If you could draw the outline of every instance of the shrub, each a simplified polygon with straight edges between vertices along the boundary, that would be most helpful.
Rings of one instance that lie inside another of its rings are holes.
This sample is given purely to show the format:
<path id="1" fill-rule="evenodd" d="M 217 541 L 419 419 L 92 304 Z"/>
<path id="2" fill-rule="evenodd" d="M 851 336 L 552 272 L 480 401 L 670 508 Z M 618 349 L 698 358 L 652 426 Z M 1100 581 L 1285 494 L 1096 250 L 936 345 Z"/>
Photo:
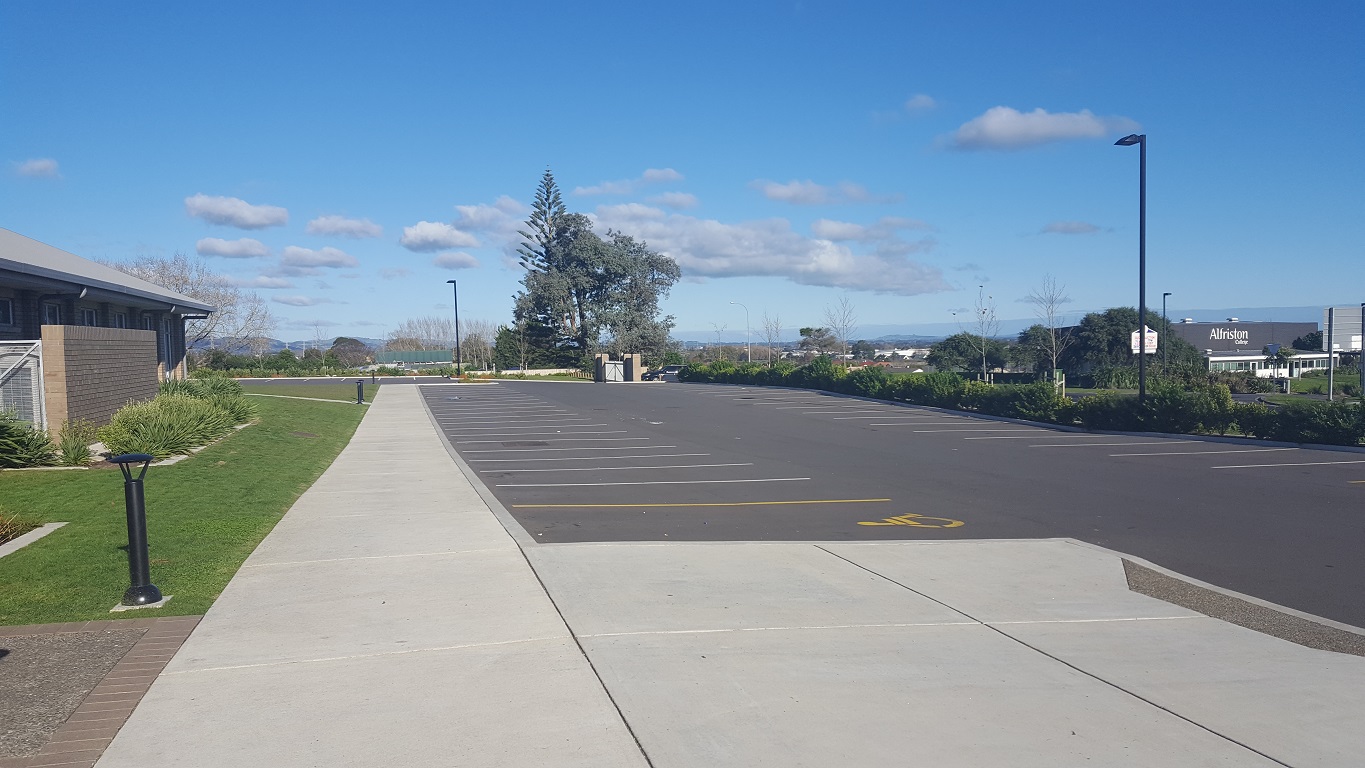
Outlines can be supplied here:
<path id="1" fill-rule="evenodd" d="M 0 411 L 0 468 L 20 468 L 53 465 L 56 460 L 56 452 L 46 432 L 18 419 L 12 413 Z"/>
<path id="2" fill-rule="evenodd" d="M 1077 417 L 1085 428 L 1120 431 L 1139 431 L 1143 428 L 1142 413 L 1136 397 L 1117 393 L 1101 393 L 1080 399 L 1075 408 Z"/>
<path id="3" fill-rule="evenodd" d="M 1012 413 L 1008 414 L 1022 419 L 1037 421 L 1061 423 L 1071 423 L 1071 401 L 1058 393 L 1054 386 L 1048 382 L 1037 382 L 1032 384 L 1018 385 L 1010 388 L 1012 397 Z"/>
<path id="4" fill-rule="evenodd" d="M 862 367 L 844 377 L 844 390 L 851 394 L 875 398 L 883 398 L 887 396 L 891 378 L 884 368 L 878 366 Z"/>
<path id="5" fill-rule="evenodd" d="M 937 372 L 928 374 L 916 374 L 900 377 L 898 383 L 893 388 L 892 396 L 914 404 L 927 405 L 948 408 L 956 408 L 960 406 L 966 381 L 956 373 L 946 372 Z"/>
<path id="6" fill-rule="evenodd" d="M 73 419 L 64 424 L 59 434 L 58 447 L 60 451 L 60 463 L 65 466 L 82 466 L 89 463 L 92 457 L 90 449 L 90 445 L 98 439 L 97 428 L 93 423 L 79 419 Z"/>
<path id="7" fill-rule="evenodd" d="M 1354 446 L 1365 438 L 1365 410 L 1353 403 L 1337 401 L 1332 403 L 1310 402 L 1282 406 L 1276 414 L 1279 427 L 1280 439 L 1303 442 Z"/>
<path id="8" fill-rule="evenodd" d="M 193 447 L 205 445 L 229 432 L 237 422 L 229 412 L 211 400 L 195 398 L 182 394 L 165 394 L 147 402 L 129 404 L 115 414 L 110 424 L 99 430 L 99 435 L 111 454 L 146 453 L 162 459 L 172 455 L 187 453 Z"/>

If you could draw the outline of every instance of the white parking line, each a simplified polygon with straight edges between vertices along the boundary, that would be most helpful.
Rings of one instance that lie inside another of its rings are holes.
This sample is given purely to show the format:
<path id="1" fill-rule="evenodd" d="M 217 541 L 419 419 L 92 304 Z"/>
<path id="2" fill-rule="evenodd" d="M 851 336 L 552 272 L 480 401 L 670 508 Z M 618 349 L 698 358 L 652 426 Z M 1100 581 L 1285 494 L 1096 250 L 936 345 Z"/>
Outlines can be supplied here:
<path id="1" fill-rule="evenodd" d="M 544 438 L 536 442 L 566 441 L 580 440 L 583 441 L 603 441 L 648 440 L 651 438 L 639 437 L 632 437 L 628 438 Z M 494 443 L 513 442 L 508 440 L 462 440 L 455 443 L 460 444 Z M 596 434 L 609 434 L 607 433 L 593 433 Z M 625 430 L 621 430 L 620 432 L 625 432 Z"/>
<path id="2" fill-rule="evenodd" d="M 597 424 L 539 424 L 517 425 L 506 425 L 494 427 L 471 427 L 461 430 L 455 425 L 449 425 L 459 431 L 476 432 L 485 432 L 490 430 L 507 429 L 539 429 L 565 427 L 591 427 L 610 426 L 604 423 Z"/>
<path id="3" fill-rule="evenodd" d="M 513 462 L 519 463 L 530 462 L 565 461 L 608 460 L 666 457 L 697 457 L 710 456 L 710 453 L 681 453 L 677 454 L 655 454 L 612 456 L 591 456 L 569 457 L 535 458 L 522 459 L 518 458 L 504 459 L 468 459 L 468 463 Z"/>
<path id="4" fill-rule="evenodd" d="M 809 477 L 746 479 L 732 480 L 693 480 L 671 481 L 647 481 L 625 482 L 533 484 L 498 484 L 497 487 L 586 487 L 609 486 L 657 485 L 674 484 L 715 484 L 808 481 Z"/>
<path id="5" fill-rule="evenodd" d="M 1365 460 L 1350 460 L 1346 461 L 1313 462 L 1299 463 L 1269 464 L 1247 465 L 1238 465 L 1216 466 L 1210 468 L 1212 469 L 1260 468 L 1277 467 L 1310 466 L 1335 465 L 1358 464 L 1365 463 Z"/>
<path id="6" fill-rule="evenodd" d="M 611 434 L 621 434 L 627 430 L 595 431 L 568 432 L 564 431 L 542 432 L 520 432 L 498 433 L 488 433 L 468 435 L 450 435 L 454 437 L 503 437 L 507 438 L 536 437 L 551 435 L 570 435 L 583 434 L 588 435 Z M 506 440 L 499 440 L 493 442 L 506 442 Z M 456 441 L 462 443 L 472 441 Z"/>
<path id="7" fill-rule="evenodd" d="M 481 473 L 532 472 L 562 472 L 585 471 L 612 471 L 658 469 L 708 468 L 719 467 L 753 466 L 753 463 L 722 463 L 719 464 L 681 465 L 614 467 L 568 468 L 547 468 L 513 469 L 480 470 Z"/>
<path id="8" fill-rule="evenodd" d="M 953 429 L 931 430 L 914 430 L 914 433 L 943 433 L 966 432 L 1005 431 L 1028 431 L 1027 428 L 1023 429 L 1015 428 L 971 428 L 967 429 Z M 872 424 L 871 426 L 897 426 L 897 424 Z"/>
<path id="9" fill-rule="evenodd" d="M 506 419 L 479 421 L 438 419 L 438 422 L 444 424 L 448 423 L 457 424 L 505 424 L 521 422 L 533 422 L 538 424 L 552 422 L 580 421 L 587 420 L 588 417 L 580 417 L 562 416 L 564 417 L 542 418 L 520 418 L 510 417 Z"/>
<path id="10" fill-rule="evenodd" d="M 1054 437 L 1058 439 L 1112 439 L 1115 435 L 1089 435 L 1063 432 L 1055 434 Z M 992 440 L 1015 439 L 1031 439 L 1031 436 L 982 436 L 963 438 L 969 440 Z M 1191 442 L 1189 441 L 1173 441 L 1176 442 Z M 1142 444 L 1140 443 L 1124 443 L 1127 444 Z"/>
<path id="11" fill-rule="evenodd" d="M 1187 440 L 1165 440 L 1161 441 L 1140 441 L 1113 443 L 1087 443 L 1065 444 L 1041 444 L 1027 446 L 1031 448 L 1054 447 L 1105 447 L 1139 445 L 1164 445 L 1186 443 L 1198 443 L 1207 441 Z"/>
<path id="12" fill-rule="evenodd" d="M 1162 452 L 1108 454 L 1113 457 L 1156 456 L 1164 456 L 1168 455 L 1175 456 L 1213 454 L 1286 451 L 1292 451 L 1301 450 L 1298 448 L 1255 448 L 1251 449 L 1220 450 L 1204 451 Z"/>
<path id="13" fill-rule="evenodd" d="M 925 421 L 901 421 L 895 422 L 873 423 L 866 426 L 939 426 L 962 425 L 965 423 L 972 423 L 970 419 L 966 422 L 959 420 L 957 421 L 927 422 Z M 1021 429 L 1034 429 L 1032 428 L 1022 428 L 1015 426 L 995 428 L 987 430 L 974 430 L 970 429 L 958 430 L 934 430 L 937 431 L 1017 431 Z M 974 423 L 982 423 L 978 421 Z"/>
<path id="14" fill-rule="evenodd" d="M 577 448 L 563 447 L 517 448 L 495 449 L 485 449 L 463 450 L 461 454 L 486 453 L 529 452 L 574 451 L 600 451 L 623 450 L 640 450 L 641 446 L 632 446 L 628 447 L 585 447 Z M 664 448 L 674 448 L 678 446 L 669 446 L 652 446 L 645 449 Z"/>
<path id="15" fill-rule="evenodd" d="M 831 420 L 862 420 L 882 418 L 919 419 L 936 418 L 936 415 L 931 415 L 917 416 L 913 415 L 907 416 L 890 416 L 885 413 L 881 413 L 873 416 L 847 416 L 835 417 Z M 938 423 L 955 423 L 953 422 L 935 422 Z M 962 417 L 959 421 L 966 418 Z"/>

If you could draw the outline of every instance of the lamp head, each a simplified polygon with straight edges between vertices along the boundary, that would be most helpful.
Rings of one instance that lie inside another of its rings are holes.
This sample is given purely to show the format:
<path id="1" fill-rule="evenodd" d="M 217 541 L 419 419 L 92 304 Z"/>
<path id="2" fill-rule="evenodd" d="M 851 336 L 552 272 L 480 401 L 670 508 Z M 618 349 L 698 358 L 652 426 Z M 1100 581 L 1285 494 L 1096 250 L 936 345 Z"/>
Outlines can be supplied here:
<path id="1" fill-rule="evenodd" d="M 458 280 L 452 279 L 446 281 L 447 283 L 452 284 L 456 284 Z"/>
<path id="2" fill-rule="evenodd" d="M 1124 137 L 1115 142 L 1115 145 L 1125 146 L 1129 146 L 1143 143 L 1145 140 L 1145 134 L 1131 134 Z"/>

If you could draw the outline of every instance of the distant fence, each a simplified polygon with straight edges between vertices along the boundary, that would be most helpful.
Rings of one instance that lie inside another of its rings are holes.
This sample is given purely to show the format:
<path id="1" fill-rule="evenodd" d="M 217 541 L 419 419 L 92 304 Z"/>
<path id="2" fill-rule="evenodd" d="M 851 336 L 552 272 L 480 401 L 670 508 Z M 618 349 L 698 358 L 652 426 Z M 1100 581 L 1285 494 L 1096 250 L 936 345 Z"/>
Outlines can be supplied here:
<path id="1" fill-rule="evenodd" d="M 454 362 L 454 353 L 450 350 L 414 350 L 410 351 L 382 351 L 375 354 L 375 363 L 381 365 L 406 364 L 450 364 Z"/>

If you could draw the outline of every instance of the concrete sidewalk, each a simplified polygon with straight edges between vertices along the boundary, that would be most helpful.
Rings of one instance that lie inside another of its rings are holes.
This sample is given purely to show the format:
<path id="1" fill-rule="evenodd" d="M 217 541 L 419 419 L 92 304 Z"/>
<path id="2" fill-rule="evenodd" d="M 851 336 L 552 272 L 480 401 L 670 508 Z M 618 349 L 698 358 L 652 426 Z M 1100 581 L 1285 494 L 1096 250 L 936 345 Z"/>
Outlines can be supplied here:
<path id="1" fill-rule="evenodd" d="M 383 388 L 348 448 L 254 553 L 152 688 L 98 764 L 102 766 L 616 766 L 1357 766 L 1365 752 L 1365 658 L 1305 648 L 1129 591 L 1119 555 L 1070 541 L 536 545 L 476 491 L 431 425 L 415 387 Z"/>

